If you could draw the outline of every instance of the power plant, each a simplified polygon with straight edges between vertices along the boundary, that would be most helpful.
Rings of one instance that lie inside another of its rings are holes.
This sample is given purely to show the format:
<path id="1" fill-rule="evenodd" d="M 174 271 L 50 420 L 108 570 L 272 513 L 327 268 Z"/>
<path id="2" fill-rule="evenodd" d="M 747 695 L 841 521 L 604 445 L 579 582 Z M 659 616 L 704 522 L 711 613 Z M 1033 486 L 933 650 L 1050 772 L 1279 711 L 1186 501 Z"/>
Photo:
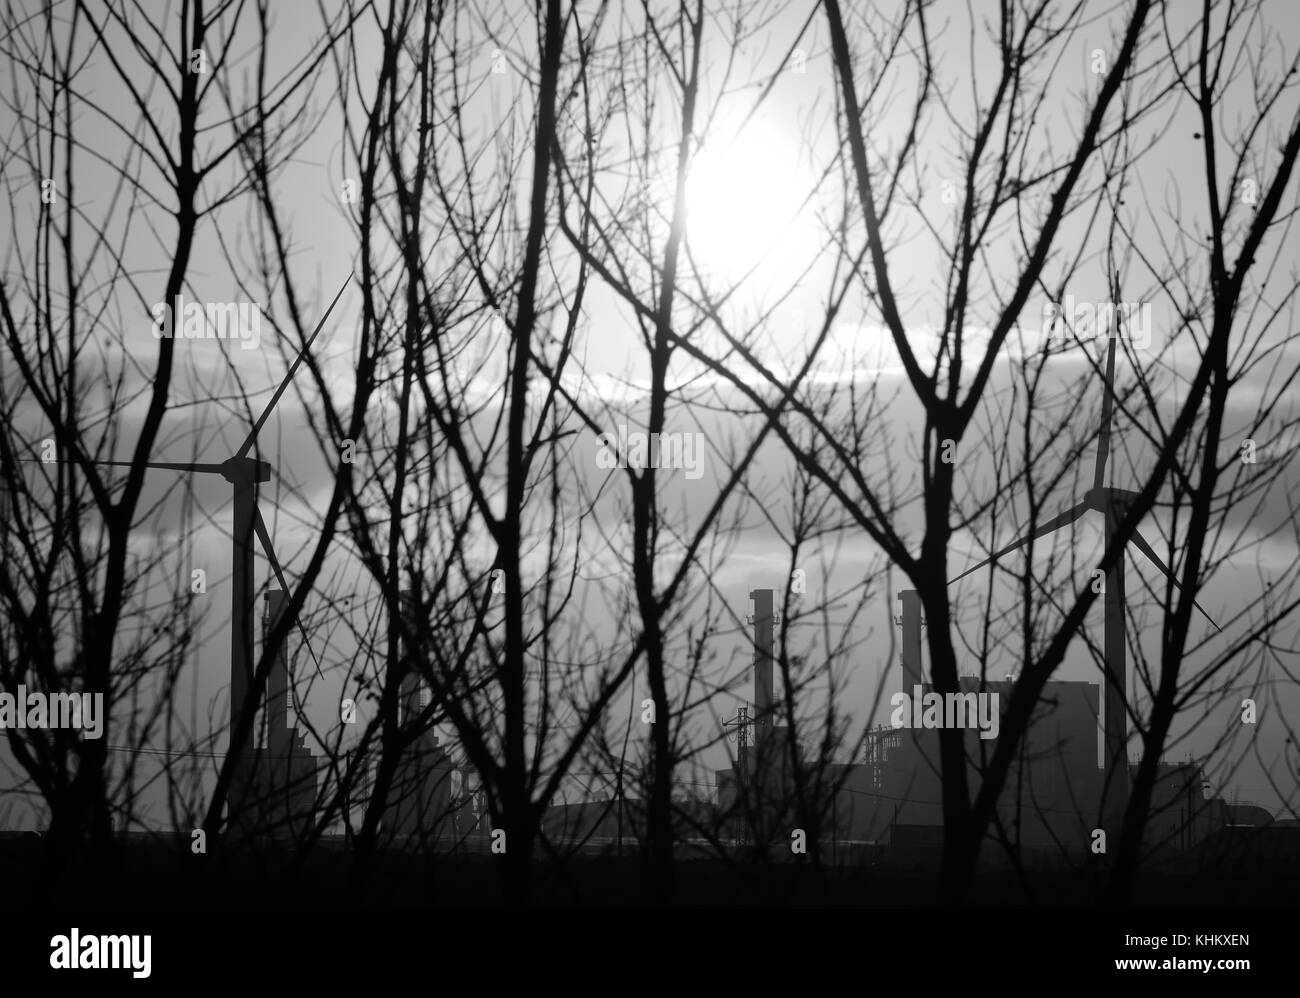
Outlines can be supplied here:
<path id="1" fill-rule="evenodd" d="M 1014 687 L 1014 677 L 983 682 L 974 674 L 959 677 L 960 693 L 939 696 L 924 670 L 922 604 L 918 593 L 907 589 L 895 595 L 902 611 L 895 621 L 902 631 L 901 652 L 894 678 L 907 706 L 899 706 L 888 724 L 869 729 L 861 762 L 832 764 L 832 798 L 823 804 L 828 819 L 822 845 L 838 850 L 868 849 L 882 860 L 907 864 L 937 861 L 943 830 L 941 769 L 937 728 L 945 717 L 939 704 L 956 702 L 967 729 L 968 786 L 972 795 L 980 785 L 979 759 L 995 750 L 1000 717 L 977 732 L 977 704 L 1003 711 Z M 1093 851 L 1096 829 L 1118 830 L 1104 821 L 1117 807 L 1107 774 L 1123 770 L 1127 788 L 1136 769 L 1127 759 L 1123 724 L 1108 732 L 1098 683 L 1054 679 L 1046 683 L 999 800 L 995 825 L 1025 865 L 1082 859 Z M 726 723 L 737 731 L 736 765 L 716 773 L 720 817 L 729 819 L 736 841 L 780 842 L 793 819 L 791 759 L 801 759 L 798 747 L 786 747 L 787 731 L 763 720 L 781 716 L 782 697 L 774 693 L 773 590 L 753 590 L 753 718 L 742 708 L 737 719 Z M 1271 825 L 1273 819 L 1261 807 L 1231 803 L 1211 794 L 1201 766 L 1192 762 L 1160 765 L 1147 828 L 1148 850 L 1158 855 L 1184 853 L 1234 827 Z M 920 697 L 937 723 L 911 723 L 921 712 Z"/>
<path id="2" fill-rule="evenodd" d="M 432 726 L 415 734 L 415 726 L 425 707 L 423 683 L 419 667 L 410 649 L 409 635 L 416 633 L 413 592 L 404 589 L 401 594 L 401 610 L 403 617 L 401 648 L 402 677 L 399 684 L 399 721 L 402 737 L 411 739 L 402 754 L 389 794 L 389 819 L 384 823 L 395 836 L 417 838 L 422 842 L 453 837 L 455 828 L 451 810 L 453 770 L 446 747 L 440 745 Z"/>
<path id="3" fill-rule="evenodd" d="M 292 660 L 286 651 L 287 639 L 276 655 L 268 678 L 265 707 L 258 719 L 254 750 L 248 767 L 242 770 L 243 779 L 232 787 L 231 800 L 236 826 L 246 833 L 262 833 L 277 837 L 297 838 L 309 828 L 317 801 L 317 762 L 296 722 L 293 707 Z M 284 590 L 272 589 L 265 594 L 262 629 L 264 644 L 287 609 L 288 595 Z"/>
<path id="4" fill-rule="evenodd" d="M 775 646 L 776 592 L 754 588 L 750 623 L 752 700 L 723 723 L 733 749 L 733 765 L 715 772 L 714 800 L 679 802 L 695 822 L 717 828 L 723 842 L 789 859 L 789 829 L 813 824 L 822 847 L 850 862 L 855 855 L 907 866 L 937 863 L 943 832 L 939 727 L 967 727 L 968 788 L 972 796 L 981 784 L 980 762 L 994 751 L 1015 680 L 959 676 L 959 692 L 940 695 L 925 670 L 922 605 L 917 591 L 897 592 L 902 649 L 884 684 L 891 722 L 868 729 L 859 760 L 813 764 L 807 748 L 789 736 L 787 690 L 778 689 Z M 1116 830 L 1104 820 L 1116 806 L 1106 773 L 1134 773 L 1123 740 L 1110 730 L 1099 683 L 1071 680 L 1047 681 L 1007 777 L 990 831 L 1027 867 L 1086 859 L 1097 829 Z M 481 804 L 472 808 L 468 774 L 456 767 L 430 722 L 420 722 L 427 703 L 420 666 L 412 657 L 410 636 L 418 633 L 411 591 L 402 592 L 398 732 L 402 748 L 382 825 L 388 842 L 406 848 L 485 850 L 489 827 Z M 295 836 L 305 829 L 317 804 L 317 764 L 291 712 L 292 658 L 283 648 L 273 663 L 248 777 L 232 789 L 232 801 L 242 801 L 236 826 L 250 833 Z M 1213 797 L 1200 765 L 1190 762 L 1160 764 L 1148 824 L 1149 853 L 1168 856 L 1186 855 L 1235 827 L 1273 825 L 1264 809 Z M 596 799 L 551 804 L 541 822 L 552 841 L 580 842 L 585 852 L 635 844 L 646 818 L 643 802 L 630 795 L 617 802 L 604 795 Z M 267 592 L 262 622 L 265 641 L 289 604 L 282 589 Z M 1004 849 L 984 850 L 993 863 Z"/>
<path id="5" fill-rule="evenodd" d="M 256 715 L 253 752 L 236 768 L 229 796 L 231 823 L 239 838 L 298 838 L 310 828 L 318 802 L 319 761 L 307 746 L 305 733 L 297 726 L 292 680 L 293 659 L 286 650 L 287 639 L 271 663 L 265 701 Z M 415 728 L 425 706 L 424 687 L 419 668 L 410 651 L 407 637 L 414 629 L 412 594 L 404 590 L 401 595 L 405 626 L 401 647 L 401 674 L 398 705 L 399 737 L 403 743 L 398 767 L 388 791 L 388 807 L 381 826 L 395 839 L 405 842 L 453 839 L 460 824 L 472 829 L 475 823 L 452 807 L 454 775 L 458 775 L 432 726 L 420 731 Z M 289 600 L 285 590 L 273 589 L 266 592 L 262 624 L 264 645 L 287 609 Z M 372 759 L 352 800 L 361 807 L 369 797 L 377 761 Z"/>

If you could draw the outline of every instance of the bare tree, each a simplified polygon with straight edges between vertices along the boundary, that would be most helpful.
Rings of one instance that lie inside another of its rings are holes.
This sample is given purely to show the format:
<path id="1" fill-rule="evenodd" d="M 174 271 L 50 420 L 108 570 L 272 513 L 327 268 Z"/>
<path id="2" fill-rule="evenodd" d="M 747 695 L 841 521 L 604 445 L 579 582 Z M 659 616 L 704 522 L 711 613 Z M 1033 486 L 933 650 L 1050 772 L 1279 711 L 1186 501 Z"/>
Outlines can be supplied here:
<path id="1" fill-rule="evenodd" d="M 158 830 L 140 802 L 164 792 L 171 830 L 212 837 L 232 853 L 267 837 L 291 846 L 290 880 L 342 829 L 356 898 L 365 895 L 382 852 L 407 848 L 433 864 L 470 849 L 497 855 L 505 898 L 530 904 L 547 872 L 595 849 L 636 841 L 646 900 L 680 899 L 684 849 L 784 890 L 805 877 L 826 886 L 845 827 L 887 828 L 895 802 L 862 786 L 863 763 L 891 736 L 872 725 L 891 685 L 893 584 L 919 593 L 934 691 L 1004 691 L 996 742 L 943 726 L 934 740 L 943 841 L 939 901 L 966 901 L 979 863 L 998 848 L 1032 894 L 1024 830 L 1040 820 L 1067 861 L 1090 868 L 1088 837 L 1109 835 L 1108 900 L 1126 904 L 1167 836 L 1171 750 L 1195 739 L 1206 773 L 1257 764 L 1294 808 L 1294 760 L 1261 758 L 1255 708 L 1291 677 L 1296 567 L 1263 567 L 1235 602 L 1207 599 L 1273 539 L 1299 537 L 1287 490 L 1293 419 L 1295 277 L 1284 277 L 1300 122 L 1294 102 L 1296 61 L 1267 30 L 1262 3 L 1011 4 L 947 14 L 922 1 L 852 10 L 832 0 L 795 12 L 776 2 L 607 4 L 341 3 L 285 58 L 274 6 L 189 2 L 162 25 L 122 3 L 9 10 L 1 31 L 13 128 L 3 142 L 11 246 L 0 283 L 1 687 L 103 696 L 104 738 L 7 727 L 22 790 L 49 811 L 52 860 L 110 848 L 115 822 Z M 1044 718 L 1065 669 L 1090 669 L 1104 695 L 1108 774 L 1051 796 L 1033 781 Z M 232 425 L 245 481 L 231 581 L 217 601 L 192 581 L 204 519 L 219 521 L 200 482 Z M 276 337 L 262 373 L 224 345 L 147 332 L 182 296 L 212 302 L 222 281 Z M 184 703 L 233 588 L 230 710 Z M 252 511 L 280 596 L 254 656 Z M 317 752 L 294 777 L 265 775 L 267 715 Z M 754 621 L 737 604 L 738 580 L 777 595 Z M 782 116 L 792 121 L 756 153 L 746 137 Z M 1124 577 L 1132 546 L 1162 574 Z M 760 160 L 788 152 L 799 168 L 781 180 Z M 729 216 L 713 211 L 733 186 L 751 200 Z M 1109 608 L 1105 641 L 1087 624 L 1095 604 Z M 734 756 L 725 737 L 739 726 L 752 743 Z M 753 675 L 752 713 L 730 718 Z M 851 794 L 871 798 L 850 822 L 842 813 Z M 282 565 L 272 535 L 300 540 Z M 1130 780 L 1128 725 L 1142 746 Z"/>

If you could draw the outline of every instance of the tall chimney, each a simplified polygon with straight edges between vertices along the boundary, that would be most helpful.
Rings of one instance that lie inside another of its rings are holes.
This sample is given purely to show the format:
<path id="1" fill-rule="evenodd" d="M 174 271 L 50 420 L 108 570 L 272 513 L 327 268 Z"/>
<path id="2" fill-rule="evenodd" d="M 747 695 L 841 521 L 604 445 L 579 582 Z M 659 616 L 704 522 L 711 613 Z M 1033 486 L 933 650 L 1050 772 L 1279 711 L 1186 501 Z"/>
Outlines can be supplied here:
<path id="1" fill-rule="evenodd" d="M 422 709 L 421 698 L 422 680 L 411 651 L 412 642 L 410 638 L 402 636 L 399 642 L 399 651 L 404 669 L 399 685 L 399 723 L 404 725 L 416 720 Z M 400 592 L 400 610 L 405 632 L 414 635 L 416 626 L 414 610 L 414 592 L 408 589 Z"/>
<path id="2" fill-rule="evenodd" d="M 897 593 L 896 599 L 902 603 L 902 622 L 901 691 L 910 696 L 914 686 L 923 684 L 922 661 L 921 626 L 922 604 L 918 592 L 914 590 L 905 590 Z"/>
<path id="3" fill-rule="evenodd" d="M 773 689 L 773 647 L 774 589 L 757 589 L 749 594 L 754 603 L 753 623 L 754 641 L 753 681 L 755 710 L 754 714 L 755 748 L 770 729 L 772 723 Z"/>
<path id="4" fill-rule="evenodd" d="M 292 728 L 288 713 L 289 671 L 286 650 L 289 641 L 287 636 L 280 648 L 268 678 L 265 717 L 268 751 L 273 758 L 279 760 L 288 755 L 290 750 L 290 735 Z M 265 647 L 271 633 L 286 610 L 288 602 L 287 592 L 275 588 L 266 592 L 263 619 L 263 642 Z"/>

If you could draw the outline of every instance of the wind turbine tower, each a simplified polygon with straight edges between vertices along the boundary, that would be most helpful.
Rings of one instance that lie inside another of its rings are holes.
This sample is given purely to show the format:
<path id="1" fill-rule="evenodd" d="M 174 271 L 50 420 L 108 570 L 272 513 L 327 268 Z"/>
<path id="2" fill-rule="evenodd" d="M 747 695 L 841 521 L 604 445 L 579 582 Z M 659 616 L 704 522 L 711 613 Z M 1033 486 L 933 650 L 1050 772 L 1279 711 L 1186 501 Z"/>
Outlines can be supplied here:
<path id="1" fill-rule="evenodd" d="M 1125 551 L 1122 547 L 1105 577 L 1104 608 L 1104 660 L 1105 680 L 1104 703 L 1104 752 L 1105 766 L 1100 812 L 1108 827 L 1117 829 L 1129 796 L 1128 733 L 1128 689 L 1129 679 L 1125 639 Z M 1101 424 L 1092 486 L 1075 506 L 1042 524 L 1034 531 L 999 550 L 952 580 L 956 582 L 1037 539 L 1072 524 L 1088 511 L 1100 512 L 1105 518 L 1105 549 L 1109 549 L 1138 493 L 1105 485 L 1110 455 L 1114 394 L 1115 353 L 1121 307 L 1111 309 L 1114 320 L 1108 345 Z M 1179 589 L 1177 579 L 1136 527 L 1129 539 Z M 1217 628 L 1218 626 L 1197 601 L 1196 608 Z"/>

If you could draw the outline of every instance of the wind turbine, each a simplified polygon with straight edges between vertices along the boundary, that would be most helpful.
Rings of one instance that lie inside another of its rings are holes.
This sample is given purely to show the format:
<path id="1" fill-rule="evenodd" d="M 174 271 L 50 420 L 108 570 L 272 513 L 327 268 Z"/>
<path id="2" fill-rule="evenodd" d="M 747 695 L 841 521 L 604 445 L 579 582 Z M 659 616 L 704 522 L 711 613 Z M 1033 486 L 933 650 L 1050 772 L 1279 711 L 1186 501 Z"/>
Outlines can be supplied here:
<path id="1" fill-rule="evenodd" d="M 233 744 L 237 723 L 245 711 L 256 711 L 256 705 L 247 702 L 253 678 L 256 597 L 253 567 L 254 551 L 252 537 L 256 535 L 279 584 L 286 594 L 290 591 L 257 504 L 257 485 L 271 478 L 271 466 L 266 462 L 248 456 L 262 428 L 280 399 L 351 279 L 349 275 L 297 356 L 268 404 L 235 454 L 222 463 L 144 462 L 145 468 L 220 475 L 234 487 L 234 500 L 232 543 L 232 599 L 229 716 L 230 742 L 227 756 L 233 756 L 233 778 L 228 807 L 228 820 L 233 823 L 249 787 L 247 754 L 244 746 Z M 135 461 L 88 461 L 95 466 L 134 467 Z M 311 648 L 302 625 L 298 620 L 299 629 L 310 653 Z"/>
<path id="2" fill-rule="evenodd" d="M 1102 812 L 1107 819 L 1121 817 L 1128 798 L 1127 726 L 1128 716 L 1127 696 L 1128 682 L 1124 612 L 1125 549 L 1121 548 L 1105 579 L 1104 613 L 1105 707 L 1105 755 L 1107 774 L 1103 785 Z M 1114 394 L 1115 353 L 1120 309 L 1114 309 L 1115 322 L 1109 340 L 1101 425 L 1092 487 L 1075 506 L 1042 524 L 1034 531 L 999 550 L 952 580 L 956 582 L 1036 539 L 1068 526 L 1090 510 L 1105 516 L 1105 548 L 1109 548 L 1130 507 L 1138 497 L 1139 493 L 1104 485 L 1109 457 Z M 1178 581 L 1140 532 L 1134 528 L 1130 541 L 1181 591 Z M 1222 630 L 1197 601 L 1193 604 L 1217 629 Z"/>

